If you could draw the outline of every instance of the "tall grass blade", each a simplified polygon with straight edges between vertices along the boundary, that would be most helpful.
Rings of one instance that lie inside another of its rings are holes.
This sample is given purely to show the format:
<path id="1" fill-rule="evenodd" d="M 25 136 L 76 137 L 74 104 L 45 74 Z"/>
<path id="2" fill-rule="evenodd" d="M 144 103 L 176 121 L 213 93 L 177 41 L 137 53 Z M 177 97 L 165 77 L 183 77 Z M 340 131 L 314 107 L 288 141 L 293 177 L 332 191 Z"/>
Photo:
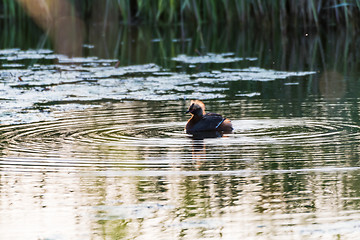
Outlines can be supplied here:
<path id="1" fill-rule="evenodd" d="M 299 1 L 283 0 L 268 1 L 258 0 L 243 0 L 239 1 L 225 0 L 115 0 L 103 0 L 102 2 L 107 5 L 107 12 L 103 15 L 105 23 L 109 11 L 113 12 L 113 5 L 117 6 L 116 10 L 121 16 L 121 23 L 130 24 L 133 19 L 136 22 L 162 24 L 160 23 L 177 24 L 194 23 L 199 26 L 204 23 L 218 23 L 227 24 L 231 23 L 246 27 L 248 23 L 254 23 L 259 26 L 266 26 L 286 29 L 289 27 L 308 27 L 312 26 L 323 27 L 336 26 L 338 28 L 349 26 L 359 26 L 360 20 L 360 0 L 303 0 Z M 6 19 L 23 19 L 25 15 L 25 11 L 21 8 L 21 3 L 30 0 L 2 0 L 0 4 L 1 16 Z M 98 5 L 99 0 L 63 0 L 77 6 L 76 10 L 81 12 L 73 14 L 86 18 L 91 16 L 91 10 Z M 53 0 L 40 0 L 49 3 Z"/>

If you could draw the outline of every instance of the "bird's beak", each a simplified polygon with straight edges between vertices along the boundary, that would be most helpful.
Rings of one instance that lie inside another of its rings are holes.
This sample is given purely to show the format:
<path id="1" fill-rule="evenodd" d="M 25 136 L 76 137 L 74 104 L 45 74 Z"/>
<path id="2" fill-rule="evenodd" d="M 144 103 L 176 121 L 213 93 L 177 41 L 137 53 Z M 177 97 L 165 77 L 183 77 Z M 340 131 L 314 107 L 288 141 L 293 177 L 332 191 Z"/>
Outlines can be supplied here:
<path id="1" fill-rule="evenodd" d="M 190 110 L 188 110 L 185 112 L 186 114 L 190 112 Z"/>

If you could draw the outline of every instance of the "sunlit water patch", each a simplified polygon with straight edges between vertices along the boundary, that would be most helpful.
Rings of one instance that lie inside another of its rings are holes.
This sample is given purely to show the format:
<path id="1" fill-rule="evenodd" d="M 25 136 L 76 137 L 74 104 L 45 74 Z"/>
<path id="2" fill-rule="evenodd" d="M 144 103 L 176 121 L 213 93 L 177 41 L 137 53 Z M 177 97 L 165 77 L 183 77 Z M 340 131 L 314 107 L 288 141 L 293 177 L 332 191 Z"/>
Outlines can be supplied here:
<path id="1" fill-rule="evenodd" d="M 176 57 L 172 58 L 173 61 L 181 62 L 189 64 L 193 64 L 212 63 L 225 63 L 241 61 L 256 61 L 257 59 L 258 58 L 250 57 L 244 57 L 246 58 L 240 57 L 234 57 L 232 53 L 224 53 L 220 54 L 208 53 L 205 55 L 199 56 L 195 56 L 179 55 Z"/>
<path id="2" fill-rule="evenodd" d="M 256 67 L 251 67 L 244 69 L 222 69 L 222 71 L 203 72 L 198 74 L 194 74 L 192 77 L 196 78 L 200 82 L 206 82 L 229 81 L 239 81 L 243 80 L 248 81 L 273 81 L 277 79 L 285 79 L 291 77 L 311 75 L 317 73 L 312 71 L 304 72 L 290 72 L 269 70 Z"/>

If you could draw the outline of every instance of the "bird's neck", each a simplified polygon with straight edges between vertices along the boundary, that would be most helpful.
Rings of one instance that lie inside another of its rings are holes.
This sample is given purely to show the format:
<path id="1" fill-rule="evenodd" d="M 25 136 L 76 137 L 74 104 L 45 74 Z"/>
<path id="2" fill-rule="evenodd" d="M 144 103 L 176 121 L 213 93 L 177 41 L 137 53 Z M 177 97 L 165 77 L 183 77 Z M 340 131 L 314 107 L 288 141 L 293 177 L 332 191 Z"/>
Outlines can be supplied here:
<path id="1" fill-rule="evenodd" d="M 203 118 L 203 115 L 192 115 L 192 116 L 189 121 L 197 122 L 198 121 Z"/>
<path id="2" fill-rule="evenodd" d="M 190 130 L 197 122 L 201 120 L 203 116 L 196 115 L 192 115 L 192 116 L 188 121 L 186 126 L 186 130 Z"/>

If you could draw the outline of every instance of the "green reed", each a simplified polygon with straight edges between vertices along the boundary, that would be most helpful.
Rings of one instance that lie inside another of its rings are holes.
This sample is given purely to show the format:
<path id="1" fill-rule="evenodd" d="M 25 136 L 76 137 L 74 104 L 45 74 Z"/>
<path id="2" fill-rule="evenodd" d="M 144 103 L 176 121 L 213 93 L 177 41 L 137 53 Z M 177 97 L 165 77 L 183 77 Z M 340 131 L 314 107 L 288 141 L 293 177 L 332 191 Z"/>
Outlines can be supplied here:
<path id="1" fill-rule="evenodd" d="M 349 26 L 355 28 L 359 26 L 360 21 L 360 0 L 331 0 L 327 1 L 319 0 L 305 0 L 299 1 L 281 0 L 273 1 L 251 0 L 243 0 L 239 1 L 233 0 L 157 0 L 150 1 L 146 0 L 105 0 L 100 2 L 109 10 L 106 12 L 117 11 L 119 15 L 119 21 L 126 24 L 133 23 L 149 23 L 162 24 L 166 23 L 177 24 L 181 24 L 190 23 L 198 25 L 205 23 L 235 23 L 241 26 L 246 27 L 249 22 L 253 22 L 260 26 L 279 26 L 284 30 L 289 27 L 336 27 Z M 3 18 L 23 18 L 25 14 L 19 5 L 16 0 L 2 0 L 0 3 L 0 13 Z M 80 0 L 67 0 L 76 6 L 78 15 L 87 17 L 91 17 L 91 14 L 98 5 L 97 1 L 90 0 L 86 1 Z"/>
<path id="2" fill-rule="evenodd" d="M 0 2 L 0 15 L 1 17 L 6 19 L 11 18 L 20 17 L 19 14 L 18 9 L 19 11 L 19 7 L 16 2 L 17 1 L 3 0 L 4 1 Z"/>

